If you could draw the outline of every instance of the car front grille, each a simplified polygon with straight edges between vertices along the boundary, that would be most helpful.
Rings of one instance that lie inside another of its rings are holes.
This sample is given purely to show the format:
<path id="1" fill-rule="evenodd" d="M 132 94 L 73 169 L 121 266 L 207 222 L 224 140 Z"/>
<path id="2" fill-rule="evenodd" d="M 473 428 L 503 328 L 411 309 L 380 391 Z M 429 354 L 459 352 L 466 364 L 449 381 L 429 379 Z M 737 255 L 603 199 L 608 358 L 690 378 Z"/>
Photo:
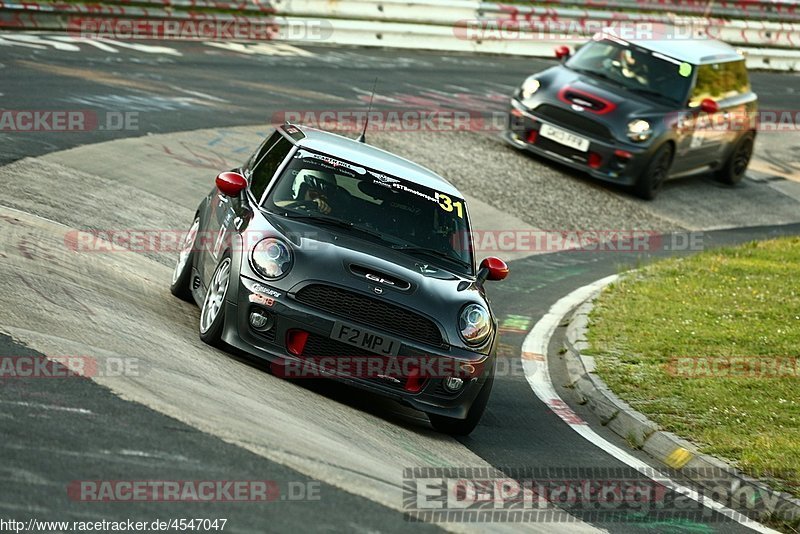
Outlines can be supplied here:
<path id="1" fill-rule="evenodd" d="M 380 359 L 385 363 L 379 368 L 386 369 L 390 368 L 388 357 L 378 355 L 348 344 L 323 336 L 311 333 L 306 340 L 301 357 L 314 363 L 319 367 L 335 373 L 338 367 L 329 360 L 334 359 L 350 359 L 349 366 L 345 366 L 342 370 L 346 376 L 350 370 L 349 376 L 403 391 L 407 378 L 398 376 L 393 379 L 369 375 L 369 370 L 374 369 L 376 365 L 368 363 L 370 359 Z M 356 374 L 360 368 L 363 375 Z"/>
<path id="2" fill-rule="evenodd" d="M 586 153 L 561 144 L 543 137 L 540 135 L 536 141 L 535 146 L 539 148 L 568 158 L 571 160 L 586 163 L 587 159 Z"/>
<path id="3" fill-rule="evenodd" d="M 547 104 L 543 104 L 531 111 L 536 116 L 564 127 L 580 135 L 582 133 L 601 139 L 612 139 L 611 132 L 606 126 L 595 120 L 589 117 L 585 116 L 585 112 L 575 112 Z"/>
<path id="4" fill-rule="evenodd" d="M 278 327 L 277 322 L 272 328 L 265 332 L 256 332 L 266 340 L 272 343 L 276 343 L 276 336 Z"/>
<path id="5" fill-rule="evenodd" d="M 340 317 L 351 320 L 427 344 L 435 346 L 443 346 L 443 341 L 440 330 L 431 320 L 398 306 L 366 296 L 335 287 L 319 284 L 312 284 L 301 289 L 295 297 L 298 301 Z"/>
<path id="6" fill-rule="evenodd" d="M 329 358 L 365 358 L 378 357 L 377 355 L 356 347 L 321 335 L 310 333 L 304 346 L 302 356 L 306 358 L 316 359 Z"/>

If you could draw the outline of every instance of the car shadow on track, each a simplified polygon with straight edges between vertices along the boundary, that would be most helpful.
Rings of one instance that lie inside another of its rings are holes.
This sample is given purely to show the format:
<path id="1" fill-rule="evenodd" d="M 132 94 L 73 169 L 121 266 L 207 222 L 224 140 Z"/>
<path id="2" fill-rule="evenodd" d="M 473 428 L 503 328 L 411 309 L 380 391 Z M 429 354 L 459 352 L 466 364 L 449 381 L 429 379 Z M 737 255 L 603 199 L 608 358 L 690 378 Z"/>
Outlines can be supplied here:
<path id="1" fill-rule="evenodd" d="M 583 183 L 590 187 L 606 190 L 634 202 L 645 203 L 649 202 L 636 197 L 629 186 L 608 182 L 593 178 L 588 174 L 572 168 L 564 164 L 551 160 L 530 152 L 517 149 L 516 152 L 523 155 L 531 161 L 555 171 L 562 173 Z M 743 184 L 731 186 L 716 180 L 711 173 L 701 174 L 677 178 L 668 179 L 663 185 L 659 195 L 668 196 L 672 191 L 687 187 L 696 186 L 696 182 L 702 183 L 704 187 L 715 189 L 734 190 L 743 190 L 747 187 Z"/>
<path id="2" fill-rule="evenodd" d="M 271 363 L 261 358 L 252 355 L 234 347 L 227 346 L 225 351 L 220 351 L 222 357 L 230 357 L 257 370 L 261 371 L 282 380 L 287 381 L 310 392 L 323 396 L 333 401 L 369 414 L 416 433 L 423 434 L 433 437 L 443 435 L 433 430 L 426 415 L 400 403 L 347 384 L 339 382 L 333 379 L 317 378 L 292 379 L 280 377 L 275 373 Z"/>
<path id="3" fill-rule="evenodd" d="M 750 173 L 742 182 L 733 186 L 719 182 L 710 173 L 667 180 L 656 200 L 648 201 L 637 198 L 625 187 L 600 181 L 576 170 L 527 152 L 506 147 L 524 155 L 516 165 L 532 164 L 540 168 L 539 175 L 550 175 L 538 182 L 549 189 L 539 189 L 537 194 L 559 200 L 562 209 L 577 217 L 584 211 L 591 212 L 593 217 L 605 216 L 607 210 L 631 209 L 617 215 L 616 229 L 637 225 L 654 230 L 679 229 L 698 231 L 727 228 L 792 224 L 800 221 L 800 184 L 779 177 L 766 180 L 757 178 L 757 173 Z M 639 221 L 627 220 L 630 215 L 636 215 Z M 571 184 L 558 185 L 559 178 Z M 582 192 L 584 183 L 590 190 Z M 592 224 L 588 218 L 583 224 Z M 593 205 L 586 207 L 587 201 Z"/>

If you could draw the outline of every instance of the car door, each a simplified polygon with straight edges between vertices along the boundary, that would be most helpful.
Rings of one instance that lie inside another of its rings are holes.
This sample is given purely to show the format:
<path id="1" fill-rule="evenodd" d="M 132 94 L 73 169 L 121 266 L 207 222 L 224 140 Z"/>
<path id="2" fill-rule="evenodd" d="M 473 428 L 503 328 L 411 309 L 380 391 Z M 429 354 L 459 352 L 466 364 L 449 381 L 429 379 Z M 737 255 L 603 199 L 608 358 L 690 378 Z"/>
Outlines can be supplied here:
<path id="1" fill-rule="evenodd" d="M 686 109 L 679 120 L 678 129 L 680 133 L 678 153 L 686 170 L 717 163 L 722 159 L 725 149 L 736 135 L 734 124 L 736 115 L 746 111 L 746 107 L 742 101 L 742 95 L 749 92 L 749 84 L 743 60 L 729 62 L 705 64 L 698 67 L 694 86 Z M 718 111 L 711 113 L 701 110 L 701 102 L 706 99 L 710 99 L 717 103 Z"/>
<path id="2" fill-rule="evenodd" d="M 725 160 L 733 144 L 737 142 L 740 137 L 753 126 L 755 106 L 758 97 L 751 90 L 748 74 L 744 60 L 723 63 L 722 67 L 725 77 L 722 97 L 718 101 L 720 109 L 722 123 L 725 128 L 717 127 L 717 132 L 719 134 L 720 148 L 716 158 L 721 162 Z"/>
<path id="3" fill-rule="evenodd" d="M 209 210 L 206 228 L 203 259 L 200 269 L 204 286 L 208 287 L 208 283 L 224 250 L 226 228 L 232 222 L 234 215 L 234 203 L 238 203 L 240 199 L 233 199 L 215 189 L 209 202 Z"/>

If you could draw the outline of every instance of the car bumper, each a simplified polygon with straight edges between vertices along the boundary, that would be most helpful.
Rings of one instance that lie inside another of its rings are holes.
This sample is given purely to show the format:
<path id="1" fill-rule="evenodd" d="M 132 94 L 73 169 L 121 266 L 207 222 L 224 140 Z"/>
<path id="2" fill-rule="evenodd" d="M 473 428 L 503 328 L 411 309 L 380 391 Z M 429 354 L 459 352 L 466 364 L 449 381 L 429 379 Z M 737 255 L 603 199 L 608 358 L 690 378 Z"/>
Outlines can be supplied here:
<path id="1" fill-rule="evenodd" d="M 229 291 L 230 300 L 226 301 L 225 322 L 222 338 L 229 345 L 273 363 L 277 374 L 290 378 L 331 378 L 403 403 L 417 410 L 460 419 L 466 418 L 469 409 L 488 376 L 492 357 L 452 347 L 446 348 L 435 348 L 403 341 L 397 358 L 413 361 L 417 358 L 428 358 L 442 363 L 436 369 L 461 369 L 462 364 L 472 365 L 477 371 L 470 375 L 462 375 L 465 383 L 457 393 L 451 393 L 444 388 L 445 377 L 426 372 L 414 381 L 380 372 L 351 372 L 362 358 L 381 358 L 331 338 L 335 321 L 343 319 L 298 302 L 289 295 L 243 276 L 236 276 L 238 280 L 236 291 Z M 288 335 L 297 331 L 309 333 L 305 347 L 311 347 L 312 353 L 291 354 L 288 347 Z M 272 327 L 266 330 L 255 330 L 248 319 L 254 310 L 272 317 Z M 358 356 L 350 356 L 354 351 L 361 351 Z M 349 359 L 346 364 L 342 364 L 343 358 Z M 313 353 L 314 346 L 321 352 Z M 401 365 L 395 364 L 393 368 L 398 369 Z"/>
<path id="2" fill-rule="evenodd" d="M 584 172 L 598 179 L 623 185 L 633 185 L 650 160 L 653 144 L 646 146 L 624 143 L 612 138 L 598 138 L 543 118 L 536 115 L 536 109 L 530 110 L 515 99 L 511 99 L 508 128 L 503 134 L 504 140 L 513 147 L 525 150 Z M 589 140 L 589 147 L 585 152 L 543 137 L 539 133 L 544 123 Z"/>

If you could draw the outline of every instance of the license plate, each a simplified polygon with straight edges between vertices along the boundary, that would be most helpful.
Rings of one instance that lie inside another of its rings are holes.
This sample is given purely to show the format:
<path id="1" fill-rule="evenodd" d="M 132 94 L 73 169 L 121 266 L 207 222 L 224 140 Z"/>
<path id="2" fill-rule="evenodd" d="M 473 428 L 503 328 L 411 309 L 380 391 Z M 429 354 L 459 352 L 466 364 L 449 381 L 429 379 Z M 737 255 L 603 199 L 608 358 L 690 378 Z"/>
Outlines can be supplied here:
<path id="1" fill-rule="evenodd" d="M 335 322 L 331 338 L 364 349 L 370 352 L 388 356 L 396 356 L 400 348 L 400 342 L 397 340 L 361 327 Z"/>
<path id="2" fill-rule="evenodd" d="M 561 144 L 580 151 L 585 152 L 588 150 L 590 142 L 588 139 L 578 136 L 570 132 L 547 124 L 543 124 L 540 129 L 539 132 L 541 136 Z"/>

